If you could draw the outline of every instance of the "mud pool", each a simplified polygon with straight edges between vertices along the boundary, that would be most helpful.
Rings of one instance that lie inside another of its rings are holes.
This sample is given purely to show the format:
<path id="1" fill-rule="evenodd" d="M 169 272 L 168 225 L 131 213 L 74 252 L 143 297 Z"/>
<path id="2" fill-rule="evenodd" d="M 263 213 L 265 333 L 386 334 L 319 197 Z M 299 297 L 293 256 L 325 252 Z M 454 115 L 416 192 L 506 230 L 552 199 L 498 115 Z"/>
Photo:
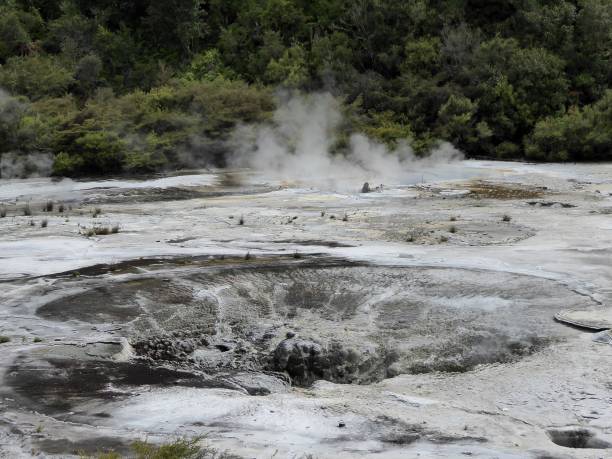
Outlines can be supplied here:
<path id="1" fill-rule="evenodd" d="M 612 214 L 612 165 L 540 165 L 465 160 L 443 170 L 418 172 L 409 183 L 388 183 L 378 192 L 360 193 L 362 182 L 356 179 L 353 190 L 275 181 L 249 171 L 189 171 L 179 175 L 138 180 L 81 181 L 40 179 L 0 181 L 0 204 L 8 215 L 0 220 L 0 334 L 6 342 L 0 345 L 0 457 L 71 457 L 111 450 L 126 454 L 135 438 L 164 443 L 179 437 L 204 435 L 209 446 L 247 458 L 457 457 L 502 458 L 612 458 Z M 86 236 L 88 228 L 117 227 L 119 232 Z"/>

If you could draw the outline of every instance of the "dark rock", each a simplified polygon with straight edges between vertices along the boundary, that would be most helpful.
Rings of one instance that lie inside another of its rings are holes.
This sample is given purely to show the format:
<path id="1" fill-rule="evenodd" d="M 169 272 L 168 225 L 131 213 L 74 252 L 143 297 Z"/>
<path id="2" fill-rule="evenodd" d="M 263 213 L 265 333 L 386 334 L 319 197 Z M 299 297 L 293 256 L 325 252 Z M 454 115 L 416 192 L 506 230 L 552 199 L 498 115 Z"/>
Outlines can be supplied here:
<path id="1" fill-rule="evenodd" d="M 346 348 L 339 342 L 333 342 L 324 346 L 314 341 L 292 337 L 284 340 L 277 346 L 271 359 L 271 370 L 288 373 L 295 385 L 308 386 L 318 379 L 322 379 L 338 383 L 365 383 L 383 380 L 386 374 L 386 367 L 391 363 L 387 358 L 369 350 L 359 352 L 354 349 Z"/>

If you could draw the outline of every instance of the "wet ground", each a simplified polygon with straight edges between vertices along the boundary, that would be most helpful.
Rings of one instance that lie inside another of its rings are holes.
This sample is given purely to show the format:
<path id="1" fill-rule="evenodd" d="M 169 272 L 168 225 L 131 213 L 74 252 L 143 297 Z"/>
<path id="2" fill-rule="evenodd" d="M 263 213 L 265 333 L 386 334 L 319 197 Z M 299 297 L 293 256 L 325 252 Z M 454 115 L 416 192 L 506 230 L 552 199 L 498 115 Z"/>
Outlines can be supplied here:
<path id="1" fill-rule="evenodd" d="M 612 455 L 611 309 L 612 253 L 612 165 L 543 165 L 465 161 L 445 169 L 446 176 L 385 185 L 380 191 L 363 194 L 356 182 L 355 191 L 273 181 L 247 171 L 190 171 L 180 175 L 136 180 L 79 181 L 36 179 L 0 182 L 0 258 L 0 357 L 0 457 L 69 457 L 109 450 L 127 453 L 133 440 L 167 441 L 182 436 L 204 435 L 211 446 L 245 457 L 401 457 L 598 458 Z"/>

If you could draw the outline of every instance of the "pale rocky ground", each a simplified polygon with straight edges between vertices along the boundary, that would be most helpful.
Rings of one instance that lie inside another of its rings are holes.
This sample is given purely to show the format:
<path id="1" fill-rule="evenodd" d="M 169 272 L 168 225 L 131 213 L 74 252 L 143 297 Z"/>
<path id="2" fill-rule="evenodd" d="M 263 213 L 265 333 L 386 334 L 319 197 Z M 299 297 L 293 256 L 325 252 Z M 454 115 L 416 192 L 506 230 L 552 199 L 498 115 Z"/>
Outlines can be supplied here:
<path id="1" fill-rule="evenodd" d="M 248 458 L 353 457 L 612 458 L 612 338 L 596 331 L 612 328 L 612 164 L 552 165 L 469 161 L 417 173 L 403 184 L 387 184 L 380 193 L 359 194 L 362 180 L 325 186 L 273 181 L 247 171 L 200 171 L 149 180 L 78 181 L 39 179 L 0 181 L 0 201 L 7 209 L 8 217 L 0 219 L 0 334 L 11 339 L 0 347 L 0 457 L 70 457 L 76 451 L 125 450 L 132 440 L 168 441 L 181 436 L 205 435 L 208 445 Z M 283 367 L 283 352 L 301 352 L 302 343 L 310 347 L 301 355 L 305 368 Z M 86 228 L 119 225 L 120 233 L 85 237 Z M 571 327 L 553 319 L 559 313 L 593 329 Z M 46 200 L 54 200 L 54 212 L 41 212 Z M 28 200 L 34 216 L 23 216 L 22 208 Z M 279 372 L 285 368 L 293 377 L 293 385 Z"/>

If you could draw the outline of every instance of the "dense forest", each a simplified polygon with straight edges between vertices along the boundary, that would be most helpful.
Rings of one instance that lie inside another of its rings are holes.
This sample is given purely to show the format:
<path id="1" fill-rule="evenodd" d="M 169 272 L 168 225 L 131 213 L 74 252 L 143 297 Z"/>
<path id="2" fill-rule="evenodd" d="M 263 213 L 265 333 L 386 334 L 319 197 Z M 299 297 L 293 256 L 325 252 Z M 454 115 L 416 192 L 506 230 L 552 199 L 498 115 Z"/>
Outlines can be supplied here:
<path id="1" fill-rule="evenodd" d="M 337 148 L 342 150 L 342 136 L 358 130 L 388 145 L 407 138 L 417 153 L 423 153 L 440 140 L 448 140 L 470 157 L 554 161 L 612 160 L 612 0 L 68 0 L 0 0 L 0 151 L 5 163 L 42 154 L 52 159 L 55 175 L 139 173 L 184 165 L 195 158 L 202 164 L 223 162 L 229 136 L 237 124 L 269 120 L 278 90 L 311 92 L 328 91 L 341 99 L 346 114 Z M 38 165 L 33 159 L 23 172 Z"/>

